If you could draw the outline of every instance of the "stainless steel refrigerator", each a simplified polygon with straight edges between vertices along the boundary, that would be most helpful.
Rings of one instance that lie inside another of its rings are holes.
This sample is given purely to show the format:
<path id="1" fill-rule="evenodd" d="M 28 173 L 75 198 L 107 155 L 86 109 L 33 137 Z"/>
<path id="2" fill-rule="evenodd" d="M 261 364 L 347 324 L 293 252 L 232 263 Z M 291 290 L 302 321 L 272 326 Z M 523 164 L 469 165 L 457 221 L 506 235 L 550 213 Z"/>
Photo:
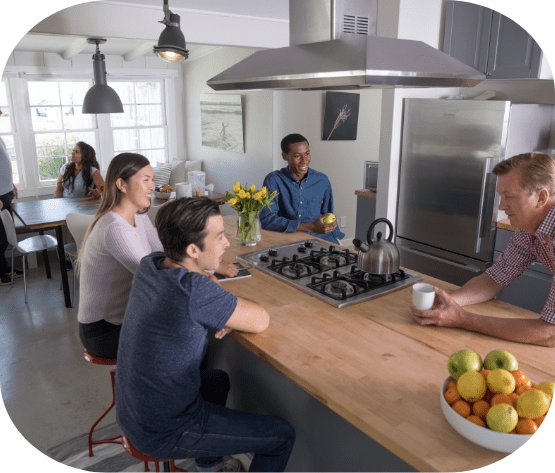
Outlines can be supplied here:
<path id="1" fill-rule="evenodd" d="M 495 190 L 496 176 L 491 172 L 496 163 L 512 155 L 547 148 L 553 111 L 553 105 L 523 104 L 512 104 L 508 101 L 422 99 L 405 99 L 404 104 L 401 159 L 396 231 L 402 266 L 457 284 L 462 284 L 483 271 L 492 263 L 498 202 Z"/>

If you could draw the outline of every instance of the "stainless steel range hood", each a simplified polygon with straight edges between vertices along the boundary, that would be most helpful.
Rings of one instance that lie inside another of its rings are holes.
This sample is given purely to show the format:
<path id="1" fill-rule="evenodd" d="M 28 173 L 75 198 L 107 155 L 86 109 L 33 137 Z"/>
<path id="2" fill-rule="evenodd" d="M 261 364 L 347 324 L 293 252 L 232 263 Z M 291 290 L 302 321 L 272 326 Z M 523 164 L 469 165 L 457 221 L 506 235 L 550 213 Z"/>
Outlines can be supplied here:
<path id="1" fill-rule="evenodd" d="M 422 42 L 376 36 L 377 0 L 290 0 L 290 42 L 293 46 L 260 51 L 255 53 L 207 81 L 208 85 L 215 90 L 284 89 L 353 89 L 365 87 L 385 88 L 392 87 L 463 87 L 474 86 L 486 78 L 483 74 L 469 66 Z"/>

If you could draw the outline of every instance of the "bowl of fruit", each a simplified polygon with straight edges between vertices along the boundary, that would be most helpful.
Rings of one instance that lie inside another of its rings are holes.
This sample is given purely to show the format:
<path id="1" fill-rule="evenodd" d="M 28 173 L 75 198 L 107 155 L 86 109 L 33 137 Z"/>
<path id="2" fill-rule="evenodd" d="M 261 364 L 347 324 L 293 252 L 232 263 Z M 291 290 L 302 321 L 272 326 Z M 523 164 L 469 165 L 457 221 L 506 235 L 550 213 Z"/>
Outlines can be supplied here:
<path id="1" fill-rule="evenodd" d="M 524 444 L 540 426 L 551 404 L 555 383 L 551 382 L 533 383 L 523 371 L 519 369 L 517 359 L 507 350 L 494 350 L 487 354 L 483 361 L 478 353 L 468 348 L 451 354 L 448 364 L 449 376 L 440 387 L 440 402 L 442 411 L 447 421 L 454 430 L 471 442 L 494 451 L 511 453 Z"/>
<path id="2" fill-rule="evenodd" d="M 155 188 L 155 196 L 160 199 L 164 199 L 167 200 L 173 197 L 175 197 L 175 193 L 173 187 L 170 185 L 166 185 L 164 186 L 160 186 Z"/>

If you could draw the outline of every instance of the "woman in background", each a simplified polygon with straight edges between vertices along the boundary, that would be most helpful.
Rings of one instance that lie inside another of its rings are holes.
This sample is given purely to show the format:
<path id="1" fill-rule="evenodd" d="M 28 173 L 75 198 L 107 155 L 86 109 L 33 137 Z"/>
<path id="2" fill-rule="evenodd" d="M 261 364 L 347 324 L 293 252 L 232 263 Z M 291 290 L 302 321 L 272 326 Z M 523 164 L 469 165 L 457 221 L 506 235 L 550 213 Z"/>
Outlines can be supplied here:
<path id="1" fill-rule="evenodd" d="M 72 150 L 71 162 L 65 164 L 61 167 L 56 190 L 54 194 L 55 197 L 91 197 L 97 199 L 101 197 L 101 193 L 104 187 L 104 181 L 100 173 L 95 151 L 93 147 L 83 141 L 79 141 Z"/>

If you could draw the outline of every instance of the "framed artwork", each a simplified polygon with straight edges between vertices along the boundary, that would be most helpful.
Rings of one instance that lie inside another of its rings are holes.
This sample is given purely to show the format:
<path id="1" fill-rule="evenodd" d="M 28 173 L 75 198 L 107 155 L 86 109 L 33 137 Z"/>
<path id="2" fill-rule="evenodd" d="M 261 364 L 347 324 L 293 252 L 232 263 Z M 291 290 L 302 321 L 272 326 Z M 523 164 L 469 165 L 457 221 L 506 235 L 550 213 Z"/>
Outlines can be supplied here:
<path id="1" fill-rule="evenodd" d="M 325 107 L 322 140 L 356 140 L 357 136 L 358 115 L 359 111 L 360 94 L 356 93 L 332 92 L 326 92 L 325 101 Z"/>
<path id="2" fill-rule="evenodd" d="M 201 94 L 200 100 L 201 118 L 202 145 L 234 152 L 244 153 L 243 126 L 242 106 L 241 95 L 209 94 Z"/>

